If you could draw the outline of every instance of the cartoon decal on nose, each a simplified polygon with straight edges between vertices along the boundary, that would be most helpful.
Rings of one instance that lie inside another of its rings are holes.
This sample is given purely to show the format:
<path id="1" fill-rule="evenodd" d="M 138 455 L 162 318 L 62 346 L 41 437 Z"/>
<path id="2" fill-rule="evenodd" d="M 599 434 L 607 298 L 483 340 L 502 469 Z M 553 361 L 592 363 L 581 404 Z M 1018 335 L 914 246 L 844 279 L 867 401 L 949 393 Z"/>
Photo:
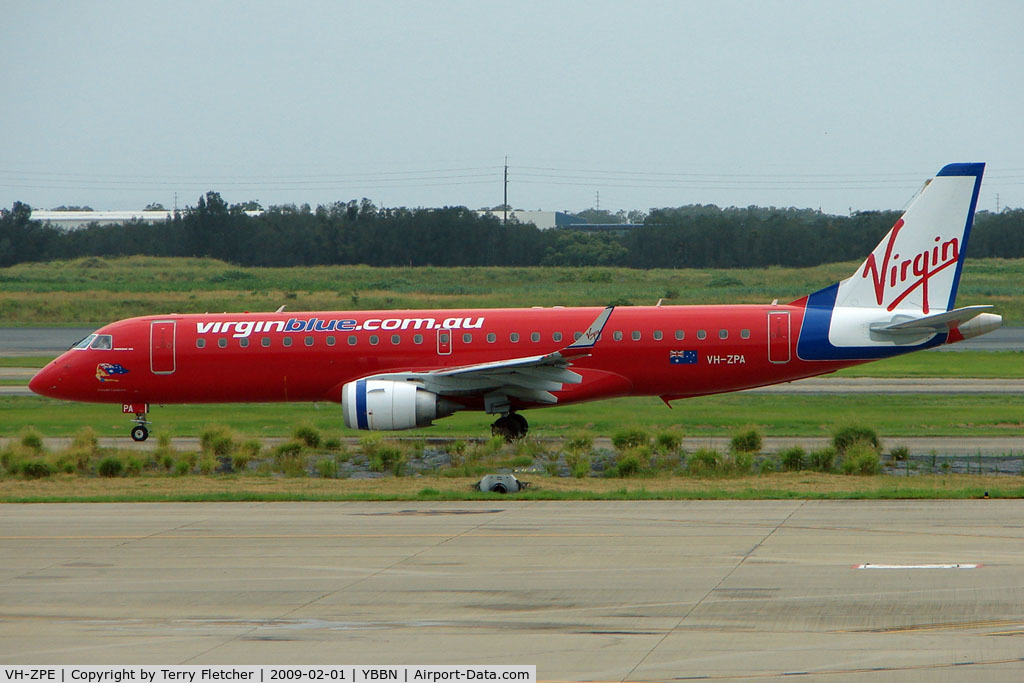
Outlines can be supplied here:
<path id="1" fill-rule="evenodd" d="M 116 376 L 128 373 L 130 371 L 119 364 L 111 363 L 99 363 L 96 369 L 96 378 L 101 382 L 117 382 Z"/>

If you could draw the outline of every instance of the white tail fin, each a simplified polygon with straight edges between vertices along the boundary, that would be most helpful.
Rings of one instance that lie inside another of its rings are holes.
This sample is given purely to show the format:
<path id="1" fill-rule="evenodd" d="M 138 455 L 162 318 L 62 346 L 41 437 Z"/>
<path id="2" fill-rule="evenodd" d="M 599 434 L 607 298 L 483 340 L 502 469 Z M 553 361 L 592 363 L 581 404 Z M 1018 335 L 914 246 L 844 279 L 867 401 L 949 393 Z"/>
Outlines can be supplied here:
<path id="1" fill-rule="evenodd" d="M 965 338 L 958 330 L 976 317 L 987 316 L 983 325 L 976 324 L 978 334 L 998 326 L 998 316 L 981 312 L 987 307 L 969 307 L 953 310 L 984 168 L 984 163 L 948 164 L 925 187 L 889 232 L 851 277 L 807 296 L 805 316 L 798 341 L 798 356 L 806 360 L 873 359 L 942 344 L 952 335 Z"/>
<path id="2" fill-rule="evenodd" d="M 836 299 L 836 307 L 882 308 L 887 311 L 923 315 L 951 310 L 954 304 L 984 167 L 982 163 L 946 165 L 926 186 L 882 241 L 866 259 L 854 276 L 840 283 Z"/>

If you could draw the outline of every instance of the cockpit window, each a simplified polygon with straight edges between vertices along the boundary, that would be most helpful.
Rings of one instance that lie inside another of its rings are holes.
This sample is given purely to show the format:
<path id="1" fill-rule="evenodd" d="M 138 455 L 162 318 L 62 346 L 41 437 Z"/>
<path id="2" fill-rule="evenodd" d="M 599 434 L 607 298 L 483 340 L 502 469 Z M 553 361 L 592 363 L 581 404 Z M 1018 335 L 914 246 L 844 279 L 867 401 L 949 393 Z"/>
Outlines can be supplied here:
<path id="1" fill-rule="evenodd" d="M 113 348 L 112 343 L 112 335 L 97 335 L 90 346 L 91 349 L 100 350 L 109 350 Z"/>
<path id="2" fill-rule="evenodd" d="M 96 334 L 92 334 L 72 345 L 71 349 L 87 349 L 92 342 L 97 336 Z"/>

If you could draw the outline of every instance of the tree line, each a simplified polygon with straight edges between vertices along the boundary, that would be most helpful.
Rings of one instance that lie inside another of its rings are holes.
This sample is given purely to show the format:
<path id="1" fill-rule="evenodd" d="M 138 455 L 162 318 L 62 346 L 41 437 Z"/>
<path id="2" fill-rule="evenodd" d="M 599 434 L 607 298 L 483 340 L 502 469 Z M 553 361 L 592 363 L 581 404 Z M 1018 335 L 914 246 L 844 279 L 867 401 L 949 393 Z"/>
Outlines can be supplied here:
<path id="1" fill-rule="evenodd" d="M 621 233 L 563 229 L 540 230 L 532 224 L 504 223 L 496 216 L 482 216 L 462 206 L 436 209 L 378 208 L 367 199 L 316 206 L 275 205 L 259 216 L 245 215 L 250 204 L 227 205 L 217 192 L 209 192 L 191 206 L 160 223 L 131 222 L 120 225 L 91 225 L 72 231 L 31 220 L 31 207 L 17 201 L 11 209 L 0 209 L 0 267 L 25 262 L 93 256 L 151 255 L 156 256 L 210 257 L 245 266 L 282 266 L 360 264 L 383 266 L 619 266 L 638 268 L 804 266 L 864 258 L 900 216 L 899 211 L 868 211 L 842 217 L 808 209 L 749 207 L 743 208 L 696 205 L 651 210 L 641 226 Z M 978 212 L 969 245 L 972 257 L 1024 258 L 1024 210 L 1014 209 L 998 213 Z"/>

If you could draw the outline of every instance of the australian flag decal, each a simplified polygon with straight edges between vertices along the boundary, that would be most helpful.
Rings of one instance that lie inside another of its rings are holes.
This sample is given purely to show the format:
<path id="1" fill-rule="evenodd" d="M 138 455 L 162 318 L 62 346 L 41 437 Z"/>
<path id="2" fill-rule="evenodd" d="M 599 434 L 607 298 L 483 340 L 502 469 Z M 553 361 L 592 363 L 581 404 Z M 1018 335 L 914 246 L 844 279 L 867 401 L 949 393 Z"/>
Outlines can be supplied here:
<path id="1" fill-rule="evenodd" d="M 698 364 L 698 350 L 674 350 L 669 352 L 669 360 L 670 364 Z"/>
<path id="2" fill-rule="evenodd" d="M 125 374 L 130 371 L 119 364 L 107 363 L 101 363 L 97 365 L 96 374 L 96 378 L 101 382 L 118 382 L 115 376 Z"/>

